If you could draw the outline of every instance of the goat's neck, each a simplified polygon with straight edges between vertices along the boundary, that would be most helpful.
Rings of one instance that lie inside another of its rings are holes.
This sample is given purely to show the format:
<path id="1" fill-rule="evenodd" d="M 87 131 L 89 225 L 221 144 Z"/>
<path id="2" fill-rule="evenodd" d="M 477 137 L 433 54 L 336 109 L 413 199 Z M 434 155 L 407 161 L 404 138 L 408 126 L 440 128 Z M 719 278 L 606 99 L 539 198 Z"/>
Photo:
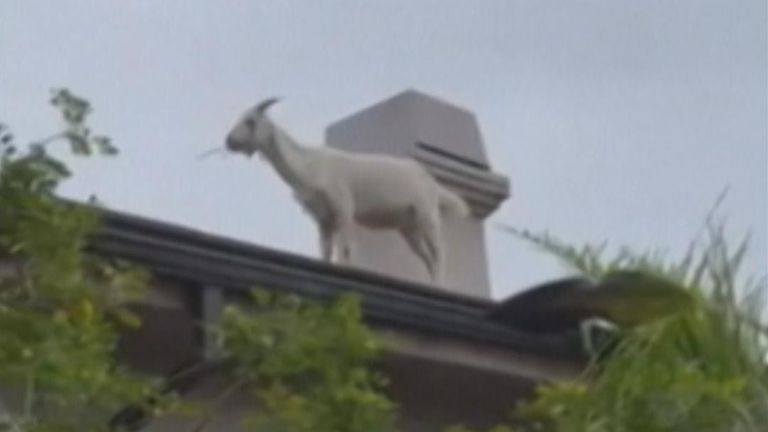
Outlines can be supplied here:
<path id="1" fill-rule="evenodd" d="M 308 169 L 308 160 L 310 156 L 308 150 L 300 145 L 289 135 L 279 128 L 275 127 L 274 133 L 270 143 L 264 150 L 264 154 L 280 177 L 294 190 L 305 191 L 311 187 Z"/>

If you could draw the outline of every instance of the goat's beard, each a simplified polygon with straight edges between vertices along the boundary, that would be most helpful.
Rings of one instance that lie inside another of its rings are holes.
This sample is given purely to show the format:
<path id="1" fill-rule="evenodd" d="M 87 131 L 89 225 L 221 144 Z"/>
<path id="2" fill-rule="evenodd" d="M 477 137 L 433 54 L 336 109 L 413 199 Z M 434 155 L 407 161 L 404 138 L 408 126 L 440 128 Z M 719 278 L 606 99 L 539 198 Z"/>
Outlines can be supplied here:
<path id="1" fill-rule="evenodd" d="M 261 157 L 262 156 L 261 152 L 260 152 L 255 148 L 245 147 L 238 149 L 234 150 L 230 150 L 231 152 L 236 153 L 240 153 L 244 155 L 245 157 L 249 158 L 253 157 L 253 155 L 258 153 Z"/>
<path id="2" fill-rule="evenodd" d="M 233 142 L 234 146 L 225 145 L 226 150 L 231 153 L 240 153 L 247 157 L 252 157 L 256 153 L 260 153 L 258 150 L 258 145 L 250 141 Z"/>

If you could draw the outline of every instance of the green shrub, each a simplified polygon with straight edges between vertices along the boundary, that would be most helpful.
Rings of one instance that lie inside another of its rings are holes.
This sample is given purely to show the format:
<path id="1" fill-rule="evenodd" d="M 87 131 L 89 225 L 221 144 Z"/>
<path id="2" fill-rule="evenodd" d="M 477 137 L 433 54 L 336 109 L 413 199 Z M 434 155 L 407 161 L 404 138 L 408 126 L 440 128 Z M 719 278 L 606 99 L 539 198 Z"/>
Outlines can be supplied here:
<path id="1" fill-rule="evenodd" d="M 67 204 L 54 195 L 57 186 L 70 175 L 67 165 L 48 153 L 47 146 L 64 141 L 76 155 L 115 154 L 116 150 L 105 137 L 92 134 L 84 122 L 90 112 L 89 103 L 66 90 L 56 90 L 51 102 L 61 112 L 65 125 L 64 130 L 40 142 L 19 149 L 8 127 L 0 125 L 0 261 L 3 266 L 0 279 L 0 386 L 4 391 L 0 429 L 32 431 L 73 431 L 106 430 L 108 415 L 126 403 L 140 400 L 152 391 L 152 383 L 122 369 L 113 357 L 120 326 L 140 324 L 124 307 L 126 302 L 140 297 L 145 280 L 145 274 L 121 263 L 109 262 L 85 254 L 83 250 L 88 237 L 98 225 L 98 213 L 92 208 Z"/>
<path id="2" fill-rule="evenodd" d="M 766 329 L 760 324 L 765 312 L 765 277 L 757 282 L 740 277 L 739 270 L 749 242 L 745 240 L 734 249 L 729 248 L 722 226 L 707 222 L 707 243 L 699 249 L 694 243 L 681 263 L 668 264 L 659 252 L 635 253 L 625 248 L 614 258 L 606 259 L 606 247 L 573 247 L 549 235 L 537 235 L 522 231 L 512 231 L 515 235 L 556 256 L 578 273 L 595 279 L 614 270 L 638 270 L 662 276 L 690 292 L 696 301 L 688 312 L 629 329 L 621 330 L 618 345 L 605 355 L 596 357 L 581 377 L 573 381 L 541 385 L 531 400 L 523 402 L 513 413 L 509 430 L 531 432 L 749 432 L 765 431 L 768 423 L 768 374 L 766 368 Z"/>

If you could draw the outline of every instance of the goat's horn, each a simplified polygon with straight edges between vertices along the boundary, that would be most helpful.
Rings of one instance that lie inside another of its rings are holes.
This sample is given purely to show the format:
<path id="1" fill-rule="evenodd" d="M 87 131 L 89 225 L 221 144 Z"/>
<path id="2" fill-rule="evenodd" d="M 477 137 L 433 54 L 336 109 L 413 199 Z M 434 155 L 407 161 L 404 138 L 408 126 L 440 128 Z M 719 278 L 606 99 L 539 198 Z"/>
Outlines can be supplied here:
<path id="1" fill-rule="evenodd" d="M 280 98 L 276 97 L 272 97 L 265 100 L 259 103 L 256 107 L 256 111 L 260 113 L 264 113 L 270 106 L 280 101 Z"/>

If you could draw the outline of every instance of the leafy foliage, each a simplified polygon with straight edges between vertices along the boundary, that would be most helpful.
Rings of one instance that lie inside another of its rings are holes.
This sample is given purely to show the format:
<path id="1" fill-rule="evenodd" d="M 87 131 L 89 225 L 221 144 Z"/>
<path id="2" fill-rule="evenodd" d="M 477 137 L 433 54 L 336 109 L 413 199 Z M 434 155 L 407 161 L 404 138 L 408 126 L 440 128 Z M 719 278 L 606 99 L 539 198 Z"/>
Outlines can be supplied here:
<path id="1" fill-rule="evenodd" d="M 684 259 L 678 264 L 667 264 L 659 252 L 636 254 L 624 248 L 615 259 L 604 259 L 605 247 L 574 248 L 550 236 L 519 232 L 515 234 L 558 257 L 571 267 L 591 277 L 599 277 L 606 272 L 621 269 L 637 269 L 665 276 L 690 291 L 697 301 L 689 313 L 633 329 L 623 334 L 618 347 L 592 365 L 579 380 L 540 386 L 533 400 L 520 405 L 513 418 L 525 425 L 513 430 L 545 432 L 662 432 L 671 431 L 754 432 L 763 430 L 768 421 L 768 371 L 766 367 L 766 332 L 760 323 L 765 309 L 765 278 L 757 282 L 741 279 L 738 272 L 747 247 L 747 239 L 731 252 L 722 226 L 707 222 L 708 243 L 701 250 L 693 244 Z"/>
<path id="2" fill-rule="evenodd" d="M 127 372 L 117 366 L 113 353 L 120 325 L 138 325 L 138 320 L 123 308 L 126 302 L 139 297 L 146 278 L 143 273 L 122 263 L 112 263 L 86 255 L 83 251 L 88 236 L 97 227 L 98 215 L 94 209 L 70 205 L 54 197 L 55 188 L 71 174 L 66 165 L 46 152 L 46 145 L 59 140 L 67 142 L 76 155 L 115 154 L 116 150 L 105 136 L 93 135 L 84 124 L 91 109 L 89 103 L 66 90 L 55 90 L 51 103 L 61 112 L 65 125 L 64 130 L 45 140 L 20 149 L 6 126 L 0 125 L 0 330 L 0 387 L 4 388 L 3 399 L 5 411 L 0 419 L 0 428 L 5 430 L 54 431 L 105 430 L 107 414 L 127 401 L 138 400 L 152 390 L 152 384 Z"/>
<path id="3" fill-rule="evenodd" d="M 18 147 L 10 130 L 0 123 L 0 330 L 0 430 L 25 431 L 108 431 L 113 414 L 129 409 L 144 416 L 156 416 L 176 400 L 165 387 L 122 369 L 113 352 L 122 326 L 139 326 L 141 321 L 124 307 L 142 296 L 148 275 L 124 263 L 109 262 L 84 253 L 87 240 L 100 221 L 97 208 L 69 204 L 55 197 L 56 187 L 72 174 L 65 163 L 48 153 L 49 144 L 64 142 L 75 156 L 112 155 L 118 153 L 108 137 L 93 133 L 86 123 L 92 109 L 89 102 L 63 88 L 54 92 L 50 103 L 60 111 L 64 125 L 63 130 L 23 148 Z M 220 402 L 241 386 L 251 386 L 266 408 L 258 423 L 278 430 L 323 432 L 382 431 L 391 429 L 393 405 L 380 391 L 386 380 L 370 368 L 382 347 L 362 323 L 359 302 L 353 297 L 344 297 L 331 305 L 310 304 L 294 298 L 275 297 L 263 293 L 255 297 L 256 315 L 230 306 L 215 329 L 223 351 L 235 364 L 234 384 L 219 397 Z M 212 409 L 222 408 L 214 402 Z"/>
<path id="4" fill-rule="evenodd" d="M 277 296 L 259 291 L 255 296 L 256 313 L 247 313 L 234 305 L 225 309 L 218 333 L 223 353 L 236 359 L 235 381 L 244 385 L 249 385 L 266 408 L 266 412 L 254 419 L 254 428 L 266 427 L 270 430 L 283 430 L 295 432 L 371 432 L 391 430 L 394 406 L 380 391 L 387 381 L 370 367 L 383 346 L 362 323 L 359 301 L 352 295 L 343 296 L 331 305 L 309 303 L 294 297 Z"/>
<path id="5" fill-rule="evenodd" d="M 51 102 L 61 113 L 64 130 L 20 149 L 8 128 L 0 123 L 0 381 L 0 430 L 27 431 L 107 431 L 109 415 L 124 405 L 159 399 L 156 385 L 121 368 L 113 353 L 120 327 L 141 325 L 123 306 L 141 296 L 147 275 L 123 263 L 108 262 L 83 253 L 87 237 L 98 225 L 98 212 L 92 208 L 70 205 L 54 197 L 56 187 L 72 174 L 66 165 L 47 151 L 48 144 L 64 141 L 75 155 L 112 155 L 118 152 L 107 137 L 93 133 L 87 125 L 90 103 L 66 90 L 55 90 Z M 766 280 L 744 280 L 738 273 L 748 245 L 747 239 L 731 250 L 721 225 L 708 224 L 709 243 L 703 249 L 694 244 L 681 262 L 669 264 L 661 252 L 636 253 L 624 248 L 616 257 L 606 258 L 606 245 L 575 248 L 551 236 L 515 231 L 518 236 L 551 253 L 582 274 L 596 280 L 615 270 L 638 270 L 663 276 L 690 292 L 695 303 L 689 312 L 625 331 L 616 349 L 596 360 L 578 380 L 541 386 L 534 399 L 521 405 L 513 414 L 514 425 L 498 426 L 490 432 L 648 432 L 679 431 L 756 432 L 768 424 L 768 387 L 766 330 L 762 323 L 766 298 Z M 362 322 L 359 302 L 346 295 L 330 306 L 261 293 L 255 296 L 255 314 L 229 306 L 216 330 L 223 353 L 234 360 L 234 383 L 222 396 L 248 386 L 267 407 L 253 427 L 295 432 L 332 432 L 385 431 L 393 429 L 394 405 L 380 391 L 387 382 L 371 368 L 382 346 Z M 168 400 L 148 407 L 155 414 Z M 469 432 L 467 428 L 455 427 L 450 432 Z"/>

